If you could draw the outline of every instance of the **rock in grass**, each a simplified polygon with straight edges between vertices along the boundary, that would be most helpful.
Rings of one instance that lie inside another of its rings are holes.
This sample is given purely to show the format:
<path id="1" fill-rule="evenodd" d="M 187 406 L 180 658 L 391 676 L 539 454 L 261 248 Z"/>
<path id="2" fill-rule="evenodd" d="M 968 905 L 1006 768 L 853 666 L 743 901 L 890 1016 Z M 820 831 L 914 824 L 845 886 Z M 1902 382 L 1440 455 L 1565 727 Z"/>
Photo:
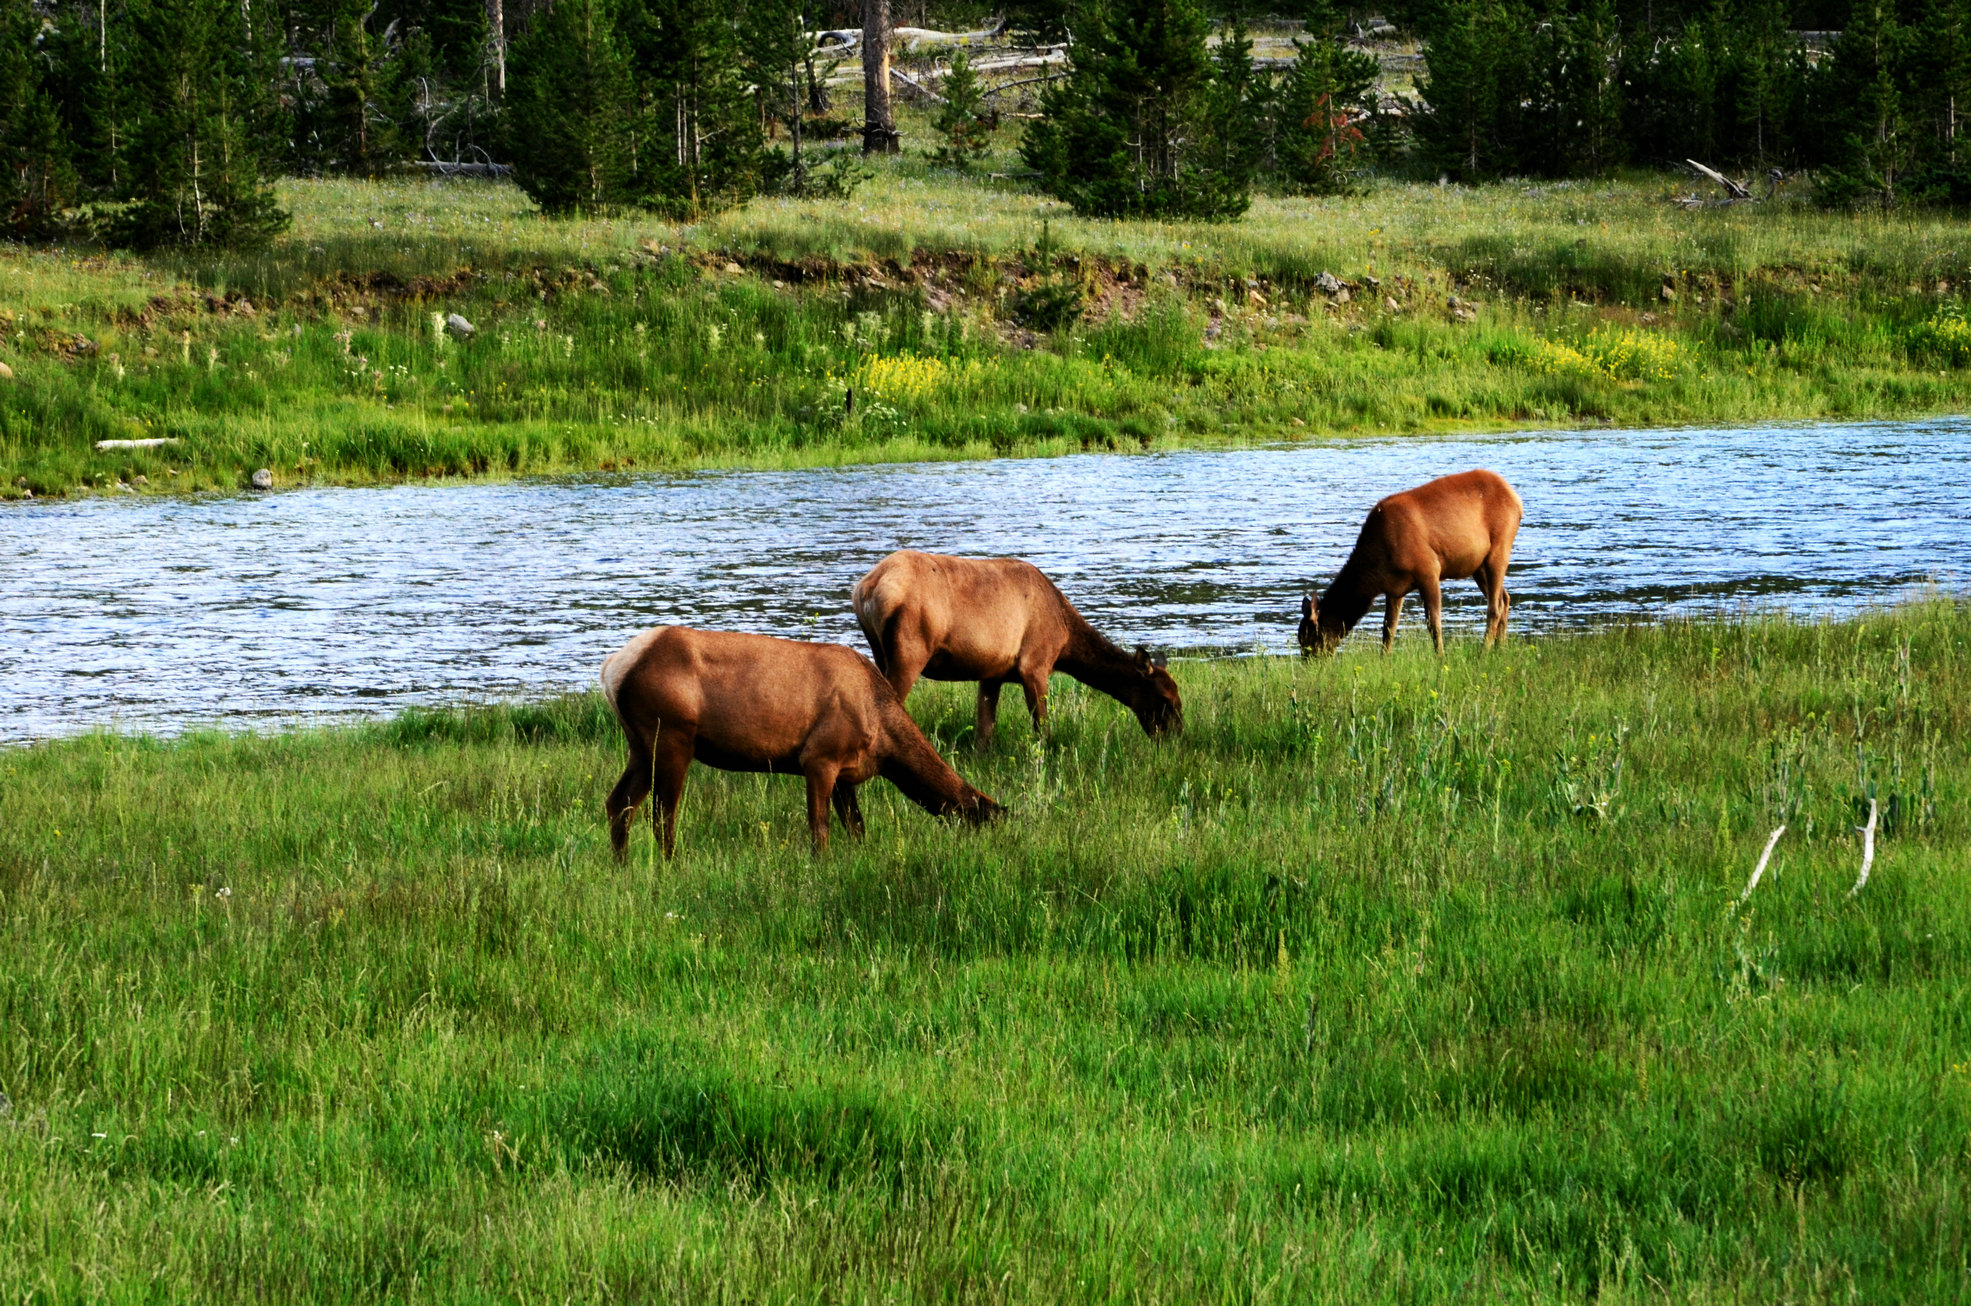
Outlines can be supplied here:
<path id="1" fill-rule="evenodd" d="M 1340 279 L 1330 272 L 1324 270 L 1315 279 L 1314 285 L 1323 293 L 1332 296 L 1337 295 L 1345 289 L 1344 284 Z"/>
<path id="2" fill-rule="evenodd" d="M 267 490 L 272 488 L 274 483 L 273 475 L 269 469 L 262 468 L 252 472 L 251 481 L 253 488 L 260 490 Z"/>
<path id="3" fill-rule="evenodd" d="M 13 370 L 9 366 L 0 361 L 0 379 L 12 379 L 14 375 Z"/>
<path id="4" fill-rule="evenodd" d="M 469 338 L 477 332 L 475 325 L 458 313 L 450 313 L 445 320 L 445 327 L 453 336 L 461 340 Z"/>

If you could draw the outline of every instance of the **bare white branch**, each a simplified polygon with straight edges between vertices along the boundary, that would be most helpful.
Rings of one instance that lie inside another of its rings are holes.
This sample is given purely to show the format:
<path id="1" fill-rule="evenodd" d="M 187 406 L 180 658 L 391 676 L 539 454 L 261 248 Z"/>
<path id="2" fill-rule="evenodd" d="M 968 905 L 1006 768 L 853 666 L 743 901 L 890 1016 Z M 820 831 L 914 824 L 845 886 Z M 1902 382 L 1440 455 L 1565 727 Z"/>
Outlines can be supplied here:
<path id="1" fill-rule="evenodd" d="M 1852 898 L 1857 895 L 1867 882 L 1871 871 L 1875 853 L 1875 837 L 1877 826 L 1878 807 L 1875 799 L 1871 798 L 1868 822 L 1865 827 L 1856 827 L 1864 836 L 1863 858 L 1858 879 L 1848 895 Z"/>
<path id="2" fill-rule="evenodd" d="M 1749 898 L 1761 879 L 1778 841 L 1787 827 L 1783 824 L 1772 832 L 1749 880 L 1738 901 L 1741 905 Z"/>

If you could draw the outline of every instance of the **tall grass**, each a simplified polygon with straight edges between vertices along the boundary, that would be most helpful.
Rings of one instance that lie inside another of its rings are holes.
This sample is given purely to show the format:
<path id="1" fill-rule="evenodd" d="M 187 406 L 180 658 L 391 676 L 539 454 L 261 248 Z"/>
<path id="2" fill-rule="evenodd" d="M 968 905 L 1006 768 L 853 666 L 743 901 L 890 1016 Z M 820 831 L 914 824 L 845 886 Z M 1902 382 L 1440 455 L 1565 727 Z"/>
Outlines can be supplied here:
<path id="1" fill-rule="evenodd" d="M 385 724 L 267 736 L 87 737 L 0 752 L 0 1090 L 0 1282 L 10 1297 L 959 1299 L 963 1300 L 1956 1299 L 1966 1292 L 1971 915 L 1963 904 L 1971 609 L 1933 604 L 1838 624 L 1708 621 L 1516 642 L 1494 657 L 1461 643 L 1440 663 L 1414 638 L 1385 662 L 1366 638 L 1330 662 L 1260 659 L 1181 665 L 1188 732 L 1153 745 L 1118 705 L 1060 682 L 1046 742 L 1014 711 L 992 750 L 973 751 L 963 687 L 925 685 L 911 705 L 962 771 L 1013 809 L 1006 823 L 976 834 L 934 822 L 872 783 L 867 841 L 809 859 L 796 782 L 693 770 L 672 865 L 638 832 L 627 868 L 610 865 L 597 808 L 622 761 L 612 724 L 594 699 L 410 714 Z M 1854 898 L 1858 817 L 1875 798 L 1886 829 L 1871 883 Z M 1769 830 L 1789 827 L 1757 892 L 1736 902 Z"/>
<path id="2" fill-rule="evenodd" d="M 1082 222 L 1016 183 L 943 173 L 906 158 L 851 200 L 764 200 L 700 226 L 671 227 L 646 217 L 545 221 L 502 184 L 288 182 L 296 229 L 263 251 L 190 260 L 52 249 L 0 253 L 0 357 L 16 374 L 0 386 L 0 494 L 239 487 L 262 466 L 284 484 L 654 467 L 800 464 L 1525 425 L 1691 423 L 1872 416 L 1961 408 L 1971 396 L 1965 351 L 1937 345 L 1971 275 L 1959 231 L 1948 219 L 1838 217 L 1784 202 L 1691 214 L 1665 203 L 1663 181 L 1470 189 L 1381 183 L 1359 198 L 1261 200 L 1245 222 L 1219 226 Z M 1011 309 L 1034 274 L 1043 222 L 1065 271 L 1086 286 L 1090 311 L 1074 327 L 1036 337 Z M 908 358 L 949 364 L 938 385 L 910 386 L 849 412 L 854 376 Z M 1676 355 L 1677 367 L 1542 366 L 1615 339 L 1638 356 Z M 163 436 L 180 442 L 150 453 L 95 452 L 95 441 Z M 478 328 L 467 341 L 434 332 L 433 315 L 461 314 Z M 1355 285 L 1345 304 L 1316 289 L 1324 271 Z"/>

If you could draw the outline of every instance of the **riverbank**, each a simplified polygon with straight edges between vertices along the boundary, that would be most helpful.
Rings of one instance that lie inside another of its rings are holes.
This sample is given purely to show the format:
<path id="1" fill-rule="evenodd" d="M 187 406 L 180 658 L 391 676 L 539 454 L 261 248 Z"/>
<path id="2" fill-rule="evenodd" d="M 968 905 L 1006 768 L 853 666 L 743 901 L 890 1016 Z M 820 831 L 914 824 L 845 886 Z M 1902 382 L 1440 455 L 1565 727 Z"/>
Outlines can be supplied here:
<path id="1" fill-rule="evenodd" d="M 263 252 L 190 261 L 14 248 L 0 260 L 0 496 L 236 489 L 264 467 L 278 486 L 636 469 L 779 467 L 1095 449 L 1135 450 L 1351 435 L 1586 425 L 1732 424 L 1960 411 L 1971 404 L 1971 335 L 1959 316 L 1971 258 L 1949 219 L 1825 214 L 1790 201 L 1690 213 L 1667 203 L 1670 179 L 1469 188 L 1380 183 L 1358 198 L 1262 200 L 1244 222 L 1220 227 L 1083 222 L 1016 183 L 954 176 L 909 158 L 891 163 L 851 201 L 769 200 L 691 228 L 640 218 L 552 222 L 532 216 L 520 192 L 497 183 L 287 182 L 296 227 Z M 166 446 L 96 450 L 98 441 L 162 440 Z"/>
<path id="2" fill-rule="evenodd" d="M 10 964 L 0 982 L 0 1278 L 11 1295 L 164 1291 L 175 1299 L 667 1295 L 1112 1299 L 1448 1300 L 1457 1296 L 1950 1299 L 1963 1291 L 1971 1092 L 1964 1006 L 1971 918 L 1958 887 L 1967 839 L 1971 608 L 1928 604 L 1842 623 L 1688 623 L 1514 641 L 1495 657 L 1460 639 L 1441 665 L 1413 637 L 1385 662 L 1365 635 L 1336 661 L 1263 658 L 1181 666 L 1188 731 L 1155 746 L 1117 705 L 1057 681 L 1052 741 L 1040 747 L 1014 705 L 991 752 L 972 751 L 964 687 L 923 685 L 911 705 L 961 771 L 1013 809 L 1006 823 L 974 834 L 927 819 L 878 781 L 863 791 L 870 837 L 809 860 L 797 782 L 692 771 L 675 865 L 654 861 L 646 827 L 623 870 L 610 865 L 597 808 L 622 763 L 614 726 L 592 696 L 502 709 L 417 712 L 355 729 L 153 740 L 103 735 L 1 751 L 0 891 Z M 1872 878 L 1856 896 L 1857 825 L 1872 794 L 1882 810 Z M 1787 826 L 1759 888 L 1738 901 L 1769 832 Z"/>

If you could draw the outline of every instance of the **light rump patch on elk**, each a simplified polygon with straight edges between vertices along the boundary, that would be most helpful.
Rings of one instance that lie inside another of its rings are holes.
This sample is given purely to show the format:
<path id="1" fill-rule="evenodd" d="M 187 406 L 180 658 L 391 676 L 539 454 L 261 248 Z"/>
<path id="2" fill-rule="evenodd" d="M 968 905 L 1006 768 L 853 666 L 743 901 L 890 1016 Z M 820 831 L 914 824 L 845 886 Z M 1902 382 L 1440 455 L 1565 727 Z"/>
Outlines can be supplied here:
<path id="1" fill-rule="evenodd" d="M 1443 654 L 1441 582 L 1472 577 L 1486 596 L 1488 606 L 1487 647 L 1505 638 L 1510 601 L 1505 586 L 1506 573 L 1524 506 L 1505 479 L 1485 469 L 1440 478 L 1381 500 L 1370 511 L 1351 554 L 1325 593 L 1304 599 L 1298 637 L 1303 655 L 1331 652 L 1364 615 L 1379 595 L 1387 600 L 1382 649 L 1391 649 L 1404 597 L 1413 589 L 1421 592 L 1429 629 L 1438 655 Z"/>
<path id="2" fill-rule="evenodd" d="M 667 858 L 674 854 L 677 810 L 688 768 L 694 760 L 725 770 L 803 775 L 806 779 L 810 833 L 817 854 L 828 845 L 830 803 L 853 837 L 864 832 L 855 787 L 880 774 L 933 815 L 955 814 L 975 824 L 998 817 L 1004 809 L 965 781 L 942 760 L 869 659 L 842 645 L 806 643 L 748 634 L 660 626 L 635 637 L 602 664 L 602 688 L 626 734 L 629 763 L 605 804 L 616 860 L 622 861 L 635 808 L 655 789 L 652 819 Z"/>
<path id="3" fill-rule="evenodd" d="M 1129 654 L 1095 630 L 1046 576 L 1028 562 L 1012 558 L 968 559 L 903 550 L 884 558 L 851 588 L 851 603 L 878 665 L 901 700 L 918 679 L 979 682 L 976 741 L 982 746 L 993 737 L 999 692 L 1006 683 L 1020 683 L 1037 730 L 1045 727 L 1047 682 L 1056 669 L 1125 704 L 1150 736 L 1182 730 L 1182 698 L 1162 656 L 1152 657 L 1146 648 Z"/>

